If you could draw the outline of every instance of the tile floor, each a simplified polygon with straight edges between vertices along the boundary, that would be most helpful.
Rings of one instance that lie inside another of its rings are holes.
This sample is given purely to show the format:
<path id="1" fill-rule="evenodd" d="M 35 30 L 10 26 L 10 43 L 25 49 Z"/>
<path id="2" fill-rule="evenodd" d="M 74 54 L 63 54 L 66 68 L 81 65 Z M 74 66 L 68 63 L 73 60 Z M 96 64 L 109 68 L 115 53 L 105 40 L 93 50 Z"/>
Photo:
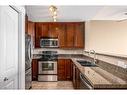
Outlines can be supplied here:
<path id="1" fill-rule="evenodd" d="M 74 89 L 73 86 L 72 81 L 65 81 L 51 82 L 43 82 L 33 81 L 32 84 L 32 90 L 38 89 L 39 90 L 44 90 L 42 89 L 47 90 L 45 89 L 54 90 L 52 89 L 56 90 L 60 89 L 61 90 L 65 90 L 63 89 L 68 90 L 73 90 Z"/>

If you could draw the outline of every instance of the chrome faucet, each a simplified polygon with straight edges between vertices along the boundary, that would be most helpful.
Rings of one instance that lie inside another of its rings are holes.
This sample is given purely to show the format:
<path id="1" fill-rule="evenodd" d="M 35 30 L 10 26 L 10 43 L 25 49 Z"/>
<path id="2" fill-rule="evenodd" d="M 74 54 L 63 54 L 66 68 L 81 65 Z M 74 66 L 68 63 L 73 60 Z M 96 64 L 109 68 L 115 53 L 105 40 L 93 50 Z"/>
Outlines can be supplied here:
<path id="1" fill-rule="evenodd" d="M 96 52 L 94 50 L 90 50 L 89 53 L 89 57 L 90 55 L 90 54 L 94 54 L 94 61 L 93 59 L 95 65 L 97 61 L 96 58 Z"/>

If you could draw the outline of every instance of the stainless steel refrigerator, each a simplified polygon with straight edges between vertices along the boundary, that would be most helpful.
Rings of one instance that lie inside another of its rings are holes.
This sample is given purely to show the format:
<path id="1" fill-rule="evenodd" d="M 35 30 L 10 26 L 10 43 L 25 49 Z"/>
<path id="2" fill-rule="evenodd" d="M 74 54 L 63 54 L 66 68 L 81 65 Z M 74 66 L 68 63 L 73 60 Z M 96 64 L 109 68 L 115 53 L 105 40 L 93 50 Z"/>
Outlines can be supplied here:
<path id="1" fill-rule="evenodd" d="M 30 89 L 32 86 L 32 72 L 31 67 L 32 65 L 31 66 L 32 62 L 32 52 L 31 54 L 32 49 L 32 45 L 31 36 L 27 34 L 25 34 L 25 89 Z"/>

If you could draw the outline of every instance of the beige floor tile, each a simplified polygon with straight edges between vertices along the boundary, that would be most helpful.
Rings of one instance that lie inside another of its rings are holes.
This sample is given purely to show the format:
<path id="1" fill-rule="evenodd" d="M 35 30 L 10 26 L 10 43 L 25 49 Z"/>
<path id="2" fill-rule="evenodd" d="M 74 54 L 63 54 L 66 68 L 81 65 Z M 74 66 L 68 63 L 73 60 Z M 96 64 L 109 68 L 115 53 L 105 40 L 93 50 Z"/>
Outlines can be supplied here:
<path id="1" fill-rule="evenodd" d="M 32 87 L 33 91 L 35 89 L 42 90 L 40 89 L 44 90 L 43 89 L 45 90 L 48 89 L 52 90 L 53 89 L 57 90 L 57 89 L 61 90 L 59 89 L 64 90 L 64 89 L 69 90 L 73 90 L 74 89 L 73 86 L 72 81 L 65 81 L 51 82 L 43 82 L 33 81 L 32 83 Z"/>

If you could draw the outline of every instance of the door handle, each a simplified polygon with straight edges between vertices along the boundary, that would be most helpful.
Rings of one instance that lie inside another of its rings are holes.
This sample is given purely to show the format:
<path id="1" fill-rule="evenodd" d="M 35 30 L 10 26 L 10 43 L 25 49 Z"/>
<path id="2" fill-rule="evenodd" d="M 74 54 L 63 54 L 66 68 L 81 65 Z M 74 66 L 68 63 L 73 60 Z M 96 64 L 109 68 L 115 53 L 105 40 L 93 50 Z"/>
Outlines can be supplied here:
<path id="1" fill-rule="evenodd" d="M 8 78 L 6 77 L 5 76 L 4 81 L 8 81 Z"/>

